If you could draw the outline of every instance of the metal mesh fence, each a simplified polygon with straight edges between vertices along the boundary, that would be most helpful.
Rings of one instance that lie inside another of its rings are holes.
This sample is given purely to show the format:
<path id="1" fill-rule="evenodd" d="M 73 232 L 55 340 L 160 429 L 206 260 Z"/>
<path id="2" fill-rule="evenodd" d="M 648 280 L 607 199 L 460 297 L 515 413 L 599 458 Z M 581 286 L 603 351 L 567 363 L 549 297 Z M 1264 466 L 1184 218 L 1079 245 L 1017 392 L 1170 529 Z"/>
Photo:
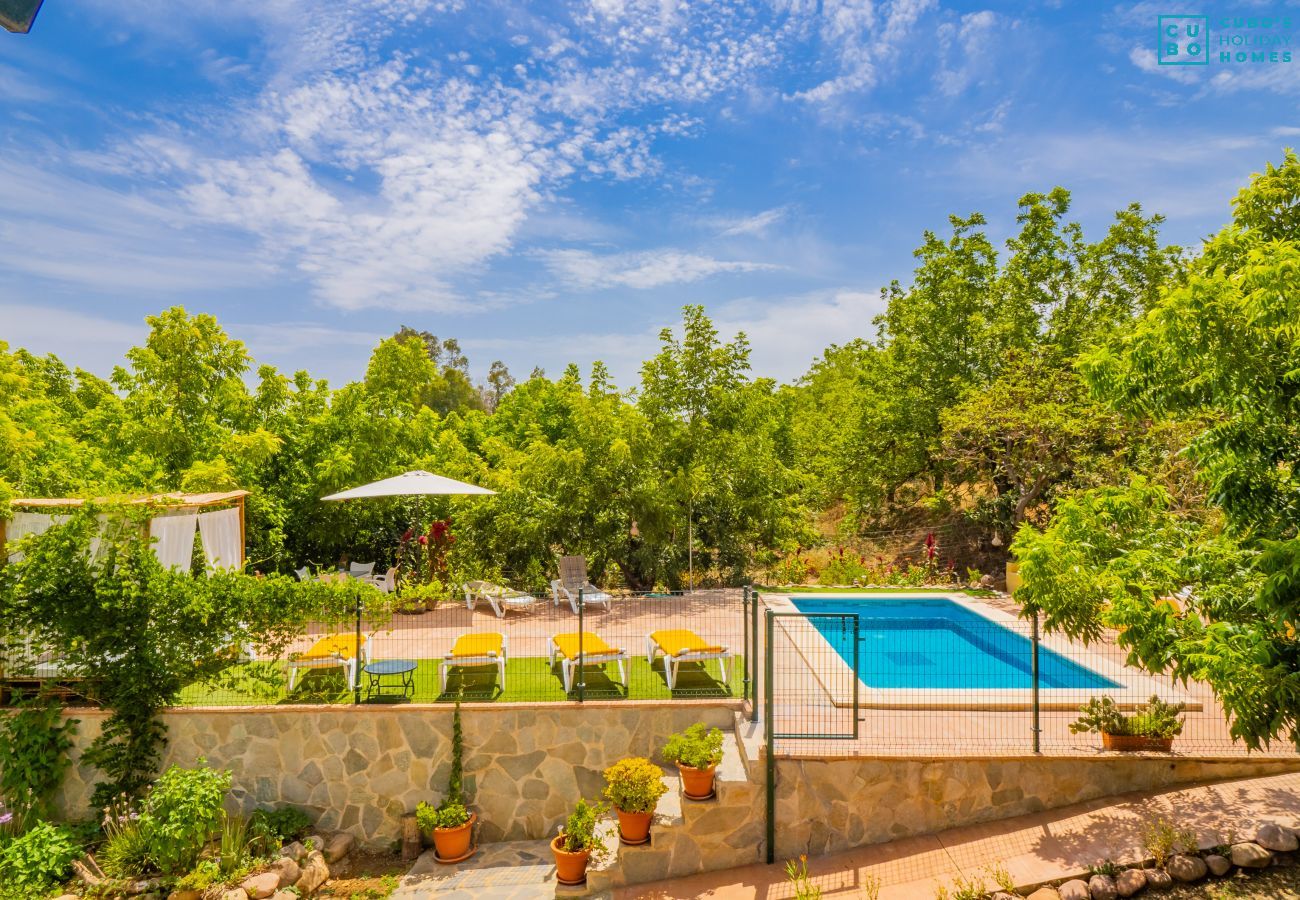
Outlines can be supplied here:
<path id="1" fill-rule="evenodd" d="M 1246 755 L 1246 746 L 1232 737 L 1229 723 L 1206 684 L 1185 683 L 1130 667 L 1114 633 L 1088 647 L 1057 635 L 1038 635 L 1034 621 L 1017 618 L 1018 608 L 1005 598 L 982 600 L 961 596 L 899 595 L 765 597 L 761 603 L 770 640 L 769 683 L 760 688 L 759 716 L 767 703 L 778 755 L 861 755 L 957 756 L 968 755 L 1084 754 L 1103 750 L 1103 737 L 1095 732 L 1070 730 L 1092 698 L 1110 698 L 1123 714 L 1131 716 L 1155 696 L 1165 703 L 1182 704 L 1180 732 L 1173 737 L 1172 753 L 1186 755 Z M 1297 755 L 1288 742 L 1264 750 L 1267 755 Z M 846 734 L 847 723 L 856 719 L 856 733 Z"/>
<path id="2" fill-rule="evenodd" d="M 475 591 L 427 611 L 396 612 L 378 621 L 365 616 L 307 623 L 300 637 L 273 659 L 256 647 L 247 648 L 213 679 L 187 686 L 179 699 L 182 706 L 210 706 L 333 703 L 432 702 L 575 702 L 593 700 L 700 698 L 740 698 L 744 692 L 745 644 L 741 589 L 658 594 L 585 595 L 582 600 Z"/>

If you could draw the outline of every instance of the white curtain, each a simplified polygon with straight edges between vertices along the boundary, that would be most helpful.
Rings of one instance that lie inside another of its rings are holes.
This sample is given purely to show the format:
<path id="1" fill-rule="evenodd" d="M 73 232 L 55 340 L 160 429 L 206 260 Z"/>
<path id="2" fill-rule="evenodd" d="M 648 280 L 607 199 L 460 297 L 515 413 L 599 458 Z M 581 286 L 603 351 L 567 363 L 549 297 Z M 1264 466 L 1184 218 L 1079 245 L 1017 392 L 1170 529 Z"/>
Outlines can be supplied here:
<path id="1" fill-rule="evenodd" d="M 54 525 L 66 520 L 66 515 L 55 516 L 50 514 L 18 511 L 5 523 L 5 542 L 8 553 L 8 559 L 13 562 L 18 562 L 23 558 L 23 554 L 12 550 L 24 536 L 42 534 Z"/>
<path id="2" fill-rule="evenodd" d="M 238 569 L 242 567 L 241 552 L 240 517 L 238 508 L 230 508 L 217 511 L 203 513 L 198 516 L 198 525 L 204 552 L 209 569 Z"/>
<path id="3" fill-rule="evenodd" d="M 194 536 L 198 518 L 196 513 L 158 514 L 150 522 L 150 536 L 155 539 L 154 551 L 164 569 L 178 567 L 188 572 L 192 561 Z"/>

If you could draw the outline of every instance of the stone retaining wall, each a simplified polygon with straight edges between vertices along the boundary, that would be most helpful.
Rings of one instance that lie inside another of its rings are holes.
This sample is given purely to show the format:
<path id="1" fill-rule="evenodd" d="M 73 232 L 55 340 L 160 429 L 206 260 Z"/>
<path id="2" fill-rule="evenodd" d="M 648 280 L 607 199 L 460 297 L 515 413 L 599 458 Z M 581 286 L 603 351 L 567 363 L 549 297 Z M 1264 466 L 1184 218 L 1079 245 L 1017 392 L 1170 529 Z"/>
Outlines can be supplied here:
<path id="1" fill-rule="evenodd" d="M 1300 771 L 1300 760 L 1200 760 L 1100 755 L 1090 758 L 1036 757 L 909 760 L 893 758 L 834 759 L 777 759 L 777 860 L 802 854 L 819 855 L 1036 812 L 1121 793 L 1183 784 Z M 756 755 L 749 768 L 754 780 L 763 778 L 763 765 Z"/>
<path id="2" fill-rule="evenodd" d="M 243 809 L 287 803 L 303 807 L 324 831 L 346 831 L 371 847 L 384 847 L 399 836 L 401 815 L 413 811 L 420 800 L 438 802 L 445 791 L 450 764 L 451 706 L 396 706 L 176 709 L 162 714 L 170 735 L 163 764 L 194 765 L 198 759 L 233 772 L 233 796 Z M 530 839 L 552 835 L 580 796 L 595 800 L 603 788 L 603 769 L 629 754 L 654 757 L 666 736 L 697 721 L 729 730 L 738 700 L 567 704 L 466 704 L 462 707 L 465 789 L 482 820 L 480 839 L 488 841 Z M 65 815 L 84 816 L 98 772 L 80 764 L 80 752 L 99 732 L 105 713 L 78 709 L 69 714 L 81 720 L 61 804 Z"/>
<path id="3" fill-rule="evenodd" d="M 777 858 L 790 858 L 802 852 L 818 855 L 1057 807 L 1134 790 L 1299 770 L 1300 760 L 1200 760 L 1100 755 L 1084 759 L 1060 757 L 777 759 Z M 202 756 L 210 765 L 233 770 L 235 802 L 244 809 L 288 803 L 304 808 L 324 831 L 346 831 L 368 846 L 384 847 L 399 835 L 400 818 L 421 800 L 440 801 L 449 771 L 452 708 L 445 705 L 397 705 L 195 709 L 176 709 L 163 714 L 170 738 L 163 763 L 191 766 Z M 467 704 L 463 707 L 465 788 L 481 820 L 481 841 L 536 839 L 552 835 L 579 796 L 597 799 L 603 788 L 603 769 L 627 755 L 655 758 L 666 735 L 699 720 L 730 732 L 740 701 L 649 701 L 575 704 Z M 708 819 L 692 820 L 713 807 L 690 808 L 683 840 L 698 844 L 705 832 L 761 834 L 764 766 L 753 734 L 739 742 L 742 771 L 735 786 L 737 807 L 713 813 L 728 820 L 724 829 Z M 94 709 L 70 712 L 81 721 L 61 804 L 66 815 L 84 817 L 97 772 L 80 764 L 80 751 L 97 735 L 105 714 Z M 753 810 L 749 823 L 740 808 Z M 681 847 L 685 859 L 694 849 Z"/>

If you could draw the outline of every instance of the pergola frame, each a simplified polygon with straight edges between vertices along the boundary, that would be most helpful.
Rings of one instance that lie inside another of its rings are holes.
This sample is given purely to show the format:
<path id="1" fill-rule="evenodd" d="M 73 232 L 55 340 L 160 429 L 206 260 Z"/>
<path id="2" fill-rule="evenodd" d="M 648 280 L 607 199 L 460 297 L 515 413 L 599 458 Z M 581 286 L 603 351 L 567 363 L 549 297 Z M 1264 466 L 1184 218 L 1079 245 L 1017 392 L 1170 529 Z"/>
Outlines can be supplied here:
<path id="1" fill-rule="evenodd" d="M 32 510 L 54 510 L 80 507 L 89 502 L 109 504 L 118 503 L 147 506 L 154 509 L 179 510 L 195 510 L 226 506 L 233 503 L 239 509 L 240 535 L 240 571 L 245 563 L 246 521 L 246 499 L 250 492 L 243 490 L 221 492 L 195 493 L 172 492 L 129 498 L 99 498 L 95 500 L 80 498 L 20 498 L 10 500 L 11 507 Z M 6 519 L 0 519 L 0 565 L 5 558 L 4 549 L 6 541 Z"/>

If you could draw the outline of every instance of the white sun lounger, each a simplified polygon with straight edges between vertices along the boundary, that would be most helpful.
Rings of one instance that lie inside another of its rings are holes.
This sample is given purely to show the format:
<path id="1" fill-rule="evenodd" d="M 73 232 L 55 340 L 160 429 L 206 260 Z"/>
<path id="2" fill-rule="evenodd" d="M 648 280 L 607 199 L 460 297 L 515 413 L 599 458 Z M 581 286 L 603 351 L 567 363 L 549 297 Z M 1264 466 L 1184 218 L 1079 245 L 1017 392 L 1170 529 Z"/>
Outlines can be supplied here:
<path id="1" fill-rule="evenodd" d="M 514 611 L 527 612 L 539 607 L 541 603 L 539 599 L 529 594 L 484 581 L 471 581 L 464 585 L 467 608 L 472 612 L 479 601 L 488 603 L 498 618 L 503 618 L 507 612 Z"/>

